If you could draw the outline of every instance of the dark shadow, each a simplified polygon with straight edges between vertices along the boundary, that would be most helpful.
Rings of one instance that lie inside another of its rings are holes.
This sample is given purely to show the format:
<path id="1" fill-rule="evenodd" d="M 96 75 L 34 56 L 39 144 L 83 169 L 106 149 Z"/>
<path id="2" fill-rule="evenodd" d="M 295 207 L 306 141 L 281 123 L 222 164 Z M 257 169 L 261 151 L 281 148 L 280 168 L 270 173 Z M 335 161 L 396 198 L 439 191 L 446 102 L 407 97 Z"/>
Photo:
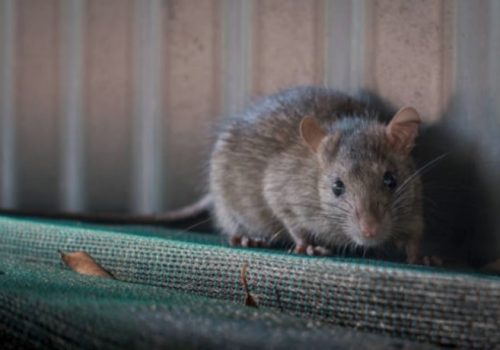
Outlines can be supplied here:
<path id="1" fill-rule="evenodd" d="M 416 151 L 416 158 L 420 167 L 427 161 L 447 152 L 448 156 L 443 161 L 433 169 L 422 176 L 424 195 L 424 209 L 426 225 L 426 237 L 424 249 L 433 254 L 466 261 L 470 263 L 474 260 L 471 248 L 472 237 L 476 236 L 475 232 L 484 221 L 480 219 L 481 215 L 477 208 L 478 204 L 484 201 L 483 188 L 481 188 L 477 172 L 477 168 L 471 155 L 461 152 L 456 143 L 448 134 L 444 125 L 424 131 Z"/>
<path id="2" fill-rule="evenodd" d="M 456 132 L 456 124 L 453 120 L 454 116 L 448 111 L 444 113 L 441 123 L 423 129 L 415 149 L 415 155 L 418 167 L 443 154 L 448 155 L 430 171 L 422 175 L 422 179 L 424 186 L 424 209 L 426 225 L 426 238 L 424 242 L 424 249 L 429 252 L 452 260 L 465 263 L 474 267 L 479 267 L 492 259 L 488 247 L 488 242 L 492 242 L 493 225 L 492 220 L 484 209 L 487 205 L 488 190 L 482 181 L 479 169 L 478 150 L 474 145 L 469 143 Z"/>
<path id="3" fill-rule="evenodd" d="M 414 152 L 415 159 L 418 169 L 441 155 L 446 154 L 444 158 L 422 175 L 424 216 L 426 228 L 423 244 L 423 254 L 428 255 L 434 255 L 444 258 L 450 265 L 475 267 L 479 267 L 494 259 L 492 255 L 491 242 L 495 242 L 493 219 L 484 208 L 488 206 L 488 189 L 481 179 L 479 168 L 479 150 L 474 144 L 470 144 L 458 131 L 461 123 L 457 122 L 460 115 L 448 108 L 441 117 L 439 122 L 434 125 L 423 125 Z M 380 111 L 379 119 L 387 123 L 397 110 L 396 108 L 370 91 L 365 90 L 361 94 L 363 100 L 368 102 L 370 106 Z M 456 101 L 451 100 L 449 106 L 454 106 Z"/>

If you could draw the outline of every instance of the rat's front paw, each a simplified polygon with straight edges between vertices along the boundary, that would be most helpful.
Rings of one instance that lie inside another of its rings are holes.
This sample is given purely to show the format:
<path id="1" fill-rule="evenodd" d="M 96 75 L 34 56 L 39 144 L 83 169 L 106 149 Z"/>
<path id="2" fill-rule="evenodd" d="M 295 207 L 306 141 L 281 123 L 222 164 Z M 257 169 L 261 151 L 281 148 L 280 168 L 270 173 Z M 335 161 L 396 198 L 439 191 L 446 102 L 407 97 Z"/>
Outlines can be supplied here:
<path id="1" fill-rule="evenodd" d="M 440 258 L 436 256 L 424 256 L 422 259 L 424 265 L 429 266 L 439 266 L 437 267 L 443 266 L 443 260 Z"/>
<path id="2" fill-rule="evenodd" d="M 332 255 L 332 251 L 330 249 L 320 246 L 316 246 L 305 244 L 298 244 L 295 246 L 294 253 L 301 254 L 303 254 L 311 256 L 327 256 Z"/>
<path id="3" fill-rule="evenodd" d="M 440 258 L 436 256 L 409 256 L 407 260 L 408 264 L 421 265 L 430 266 L 434 266 L 438 267 L 443 266 L 443 260 Z"/>
<path id="4" fill-rule="evenodd" d="M 230 245 L 234 246 L 249 247 L 256 247 L 269 248 L 271 244 L 267 241 L 259 238 L 251 238 L 247 236 L 243 235 L 234 235 L 230 237 Z"/>

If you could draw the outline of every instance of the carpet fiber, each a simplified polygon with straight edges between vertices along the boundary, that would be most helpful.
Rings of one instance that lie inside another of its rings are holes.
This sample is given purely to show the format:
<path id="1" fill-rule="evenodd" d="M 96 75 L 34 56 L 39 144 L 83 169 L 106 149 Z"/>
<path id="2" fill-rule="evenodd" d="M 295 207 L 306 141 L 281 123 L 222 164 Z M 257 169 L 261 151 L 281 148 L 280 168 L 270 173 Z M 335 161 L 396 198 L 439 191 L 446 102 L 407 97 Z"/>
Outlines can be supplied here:
<path id="1" fill-rule="evenodd" d="M 230 248 L 216 235 L 197 234 L 147 227 L 109 227 L 66 222 L 19 219 L 0 217 L 0 332 L 4 343 L 11 348 L 153 348 L 307 348 L 314 346 L 357 349 L 365 345 L 374 349 L 429 348 L 439 345 L 473 348 L 494 348 L 500 346 L 500 279 L 496 277 L 360 259 L 314 258 L 292 255 L 282 251 Z M 69 270 L 61 262 L 58 250 L 69 252 L 85 250 L 118 280 L 83 276 Z M 257 298 L 258 310 L 242 305 L 245 295 L 240 277 L 241 268 L 246 264 L 248 268 L 247 278 L 251 294 Z"/>

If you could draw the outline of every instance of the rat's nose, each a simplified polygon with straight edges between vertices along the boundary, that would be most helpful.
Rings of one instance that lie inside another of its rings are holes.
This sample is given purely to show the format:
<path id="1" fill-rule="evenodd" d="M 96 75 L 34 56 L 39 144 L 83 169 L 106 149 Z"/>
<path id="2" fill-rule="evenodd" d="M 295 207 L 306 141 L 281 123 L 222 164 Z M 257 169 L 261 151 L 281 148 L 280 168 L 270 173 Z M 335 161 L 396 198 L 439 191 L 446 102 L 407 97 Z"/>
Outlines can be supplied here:
<path id="1" fill-rule="evenodd" d="M 367 238 L 372 238 L 376 236 L 377 234 L 377 227 L 373 226 L 361 226 L 361 233 Z"/>
<path id="2" fill-rule="evenodd" d="M 363 236 L 367 238 L 371 238 L 375 237 L 378 233 L 380 225 L 376 222 L 372 220 L 360 220 L 360 230 Z"/>

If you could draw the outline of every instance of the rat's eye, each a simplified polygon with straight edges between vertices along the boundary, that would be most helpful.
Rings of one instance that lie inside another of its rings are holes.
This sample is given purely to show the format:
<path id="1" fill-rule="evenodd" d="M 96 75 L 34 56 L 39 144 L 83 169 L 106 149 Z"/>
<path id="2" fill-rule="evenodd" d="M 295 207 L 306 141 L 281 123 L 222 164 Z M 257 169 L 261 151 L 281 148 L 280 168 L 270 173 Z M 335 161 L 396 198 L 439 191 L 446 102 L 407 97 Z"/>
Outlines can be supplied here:
<path id="1" fill-rule="evenodd" d="M 332 188 L 334 195 L 337 197 L 341 195 L 345 192 L 345 187 L 344 183 L 340 180 L 339 179 L 335 181 Z"/>
<path id="2" fill-rule="evenodd" d="M 395 176 L 390 172 L 388 171 L 384 173 L 383 180 L 385 186 L 392 190 L 396 188 L 397 186 L 397 182 Z"/>

